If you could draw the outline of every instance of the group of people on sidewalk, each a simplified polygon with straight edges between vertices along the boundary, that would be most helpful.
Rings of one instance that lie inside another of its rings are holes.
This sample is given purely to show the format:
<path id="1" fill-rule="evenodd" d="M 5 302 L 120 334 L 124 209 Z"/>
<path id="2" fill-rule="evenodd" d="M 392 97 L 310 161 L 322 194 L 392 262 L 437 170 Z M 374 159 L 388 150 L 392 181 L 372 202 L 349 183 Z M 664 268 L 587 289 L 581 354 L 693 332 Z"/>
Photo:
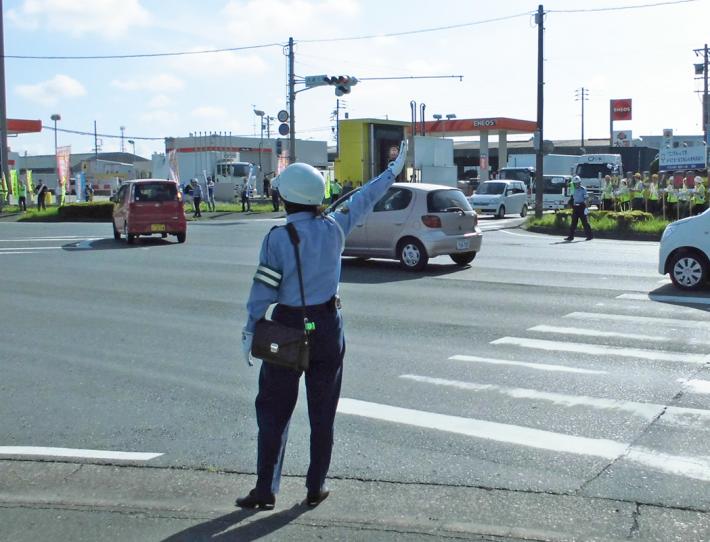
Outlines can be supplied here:
<path id="1" fill-rule="evenodd" d="M 707 180 L 689 170 L 682 179 L 678 179 L 675 175 L 663 173 L 650 175 L 646 173 L 642 176 L 639 172 L 627 174 L 626 178 L 621 179 L 607 175 L 603 180 L 601 189 L 602 209 L 607 210 L 621 211 L 636 210 L 649 212 L 671 220 L 675 220 L 703 212 L 707 207 Z"/>

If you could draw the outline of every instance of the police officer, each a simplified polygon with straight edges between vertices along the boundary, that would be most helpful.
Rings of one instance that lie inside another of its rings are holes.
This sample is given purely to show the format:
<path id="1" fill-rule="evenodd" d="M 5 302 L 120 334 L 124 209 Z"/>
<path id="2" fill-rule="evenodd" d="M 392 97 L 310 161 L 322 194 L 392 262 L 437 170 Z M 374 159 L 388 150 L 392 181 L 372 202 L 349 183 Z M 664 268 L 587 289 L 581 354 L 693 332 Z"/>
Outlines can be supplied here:
<path id="1" fill-rule="evenodd" d="M 574 180 L 575 189 L 572 197 L 573 209 L 569 235 L 565 240 L 571 242 L 574 238 L 574 234 L 577 226 L 578 220 L 581 220 L 584 228 L 587 240 L 591 240 L 593 238 L 591 229 L 587 217 L 588 211 L 586 205 L 586 203 L 588 196 L 586 188 L 581 185 L 580 177 L 576 176 L 575 175 Z"/>
<path id="2" fill-rule="evenodd" d="M 310 464 L 306 478 L 307 504 L 315 507 L 329 495 L 325 482 L 331 459 L 334 420 L 340 392 L 345 344 L 337 294 L 345 238 L 369 213 L 402 171 L 407 151 L 406 142 L 402 142 L 398 156 L 381 175 L 372 180 L 350 198 L 346 209 L 326 216 L 319 214 L 319 207 L 325 197 L 325 180 L 317 170 L 306 164 L 298 163 L 288 166 L 280 175 L 276 183 L 287 213 L 287 223 L 294 225 L 300 240 L 298 246 L 301 264 L 307 319 L 316 325 L 309 337 L 310 347 L 309 367 L 305 372 L 310 427 Z M 262 362 L 259 377 L 259 390 L 256 400 L 258 434 L 257 483 L 247 496 L 237 499 L 236 505 L 245 508 L 273 509 L 278 491 L 290 419 L 297 400 L 300 374 L 290 369 Z M 275 227 L 264 239 L 247 306 L 248 320 L 242 332 L 242 351 L 248 364 L 252 365 L 251 348 L 256 321 L 262 318 L 271 304 L 277 303 L 272 315 L 272 320 L 294 327 L 303 326 L 300 288 L 293 247 L 285 227 Z"/>

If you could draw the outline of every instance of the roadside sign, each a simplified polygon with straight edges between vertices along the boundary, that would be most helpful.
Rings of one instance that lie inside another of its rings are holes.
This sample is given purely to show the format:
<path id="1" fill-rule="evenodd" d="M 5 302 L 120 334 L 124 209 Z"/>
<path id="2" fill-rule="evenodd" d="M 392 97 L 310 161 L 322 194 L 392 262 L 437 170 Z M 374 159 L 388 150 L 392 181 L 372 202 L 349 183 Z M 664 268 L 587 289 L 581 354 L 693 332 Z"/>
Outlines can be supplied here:
<path id="1" fill-rule="evenodd" d="M 289 126 L 288 124 L 284 123 L 283 123 L 279 125 L 278 131 L 280 135 L 284 136 L 288 135 L 290 131 Z"/>
<path id="2" fill-rule="evenodd" d="M 328 76 L 324 74 L 323 75 L 305 76 L 305 85 L 308 87 L 318 86 L 330 84 L 328 80 Z"/>
<path id="3" fill-rule="evenodd" d="M 281 122 L 284 122 L 288 121 L 289 117 L 289 113 L 285 110 L 280 110 L 277 115 L 277 119 Z"/>
<path id="4" fill-rule="evenodd" d="M 674 170 L 705 169 L 706 165 L 706 148 L 703 144 L 698 146 L 671 148 L 662 148 L 659 152 L 659 169 L 667 171 Z"/>

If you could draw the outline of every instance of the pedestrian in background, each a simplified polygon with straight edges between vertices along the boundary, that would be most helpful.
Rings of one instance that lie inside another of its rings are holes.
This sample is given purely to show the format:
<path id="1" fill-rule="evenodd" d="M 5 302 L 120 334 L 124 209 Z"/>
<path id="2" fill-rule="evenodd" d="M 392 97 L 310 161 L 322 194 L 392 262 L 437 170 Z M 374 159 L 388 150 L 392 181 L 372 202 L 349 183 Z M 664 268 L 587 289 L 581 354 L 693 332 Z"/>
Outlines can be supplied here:
<path id="1" fill-rule="evenodd" d="M 278 212 L 280 209 L 280 196 L 278 188 L 275 184 L 271 188 L 271 197 L 273 209 L 274 212 Z"/>
<path id="2" fill-rule="evenodd" d="M 94 192 L 94 188 L 92 183 L 88 182 L 86 184 L 86 201 L 89 202 L 93 202 Z"/>
<path id="3" fill-rule="evenodd" d="M 192 179 L 191 185 L 192 187 L 192 192 L 193 204 L 194 208 L 193 217 L 201 217 L 201 211 L 200 207 L 203 196 L 203 191 L 201 186 L 196 179 Z"/>
<path id="4" fill-rule="evenodd" d="M 215 183 L 211 176 L 207 181 L 207 198 L 208 210 L 212 212 L 216 212 L 216 207 L 214 195 Z"/>
<path id="5" fill-rule="evenodd" d="M 36 189 L 37 199 L 37 210 L 46 210 L 46 195 L 48 191 L 47 185 L 40 179 L 38 185 Z"/>
<path id="6" fill-rule="evenodd" d="M 251 211 L 250 194 L 250 188 L 248 182 L 245 182 L 242 187 L 241 196 L 242 212 Z"/>
<path id="7" fill-rule="evenodd" d="M 581 180 L 579 176 L 574 176 L 575 189 L 572 197 L 573 209 L 569 234 L 565 241 L 573 241 L 578 221 L 581 220 L 586 236 L 586 240 L 590 240 L 593 238 L 591 228 L 587 217 L 588 213 L 588 209 L 586 204 L 588 197 L 587 189 L 581 185 Z"/>
<path id="8" fill-rule="evenodd" d="M 641 176 L 638 172 L 634 174 L 634 178 L 633 185 L 630 185 L 632 200 L 631 199 L 632 210 L 639 210 L 639 211 L 644 209 L 644 185 Z"/>
<path id="9" fill-rule="evenodd" d="M 306 479 L 306 505 L 315 507 L 330 494 L 325 483 L 331 460 L 335 415 L 340 394 L 345 343 L 339 300 L 337 293 L 345 238 L 371 211 L 402 171 L 406 154 L 406 142 L 402 142 L 399 155 L 382 174 L 369 182 L 351 199 L 347 212 L 337 211 L 329 215 L 320 214 L 320 208 L 325 196 L 325 181 L 321 173 L 310 165 L 299 163 L 290 165 L 280 174 L 278 186 L 287 214 L 287 227 L 275 227 L 264 239 L 247 306 L 248 320 L 242 332 L 242 348 L 247 364 L 252 365 L 251 346 L 256 322 L 263 317 L 271 304 L 277 303 L 272 315 L 273 320 L 298 329 L 305 324 L 301 307 L 304 303 L 309 332 L 309 368 L 304 372 L 311 429 L 310 444 L 310 463 Z M 278 491 L 290 420 L 297 401 L 301 372 L 262 361 L 259 378 L 259 390 L 255 405 L 259 431 L 256 487 L 235 502 L 239 507 L 273 509 Z M 299 251 L 302 294 L 294 250 Z"/>
<path id="10" fill-rule="evenodd" d="M 693 214 L 697 214 L 701 213 L 705 210 L 706 196 L 706 190 L 702 177 L 696 176 L 694 179 L 694 187 L 692 196 Z"/>
<path id="11" fill-rule="evenodd" d="M 27 190 L 26 184 L 20 181 L 18 184 L 18 204 L 21 212 L 27 210 L 26 202 Z"/>
<path id="12" fill-rule="evenodd" d="M 331 203 L 336 201 L 340 196 L 342 192 L 342 186 L 341 186 L 336 178 L 334 181 L 331 185 Z"/>

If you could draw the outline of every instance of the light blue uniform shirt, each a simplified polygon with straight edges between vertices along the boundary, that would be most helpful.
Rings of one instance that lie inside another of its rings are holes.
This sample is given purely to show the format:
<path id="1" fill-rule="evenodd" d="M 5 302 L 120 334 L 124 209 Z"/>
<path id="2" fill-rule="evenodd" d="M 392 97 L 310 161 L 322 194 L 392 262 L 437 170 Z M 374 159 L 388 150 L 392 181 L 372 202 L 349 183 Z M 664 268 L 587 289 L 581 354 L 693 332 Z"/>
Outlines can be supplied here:
<path id="1" fill-rule="evenodd" d="M 326 216 L 315 215 L 309 212 L 299 212 L 287 216 L 287 223 L 293 223 L 300 239 L 299 249 L 306 305 L 317 305 L 327 302 L 337 293 L 341 270 L 341 257 L 347 235 L 360 223 L 384 195 L 395 179 L 388 168 L 384 173 L 369 182 L 350 197 L 347 204 L 338 211 Z M 253 332 L 256 322 L 264 316 L 270 304 L 276 303 L 297 307 L 301 306 L 301 301 L 295 252 L 285 227 L 280 227 L 271 231 L 265 238 L 262 244 L 257 271 L 255 275 L 247 305 L 248 317 L 246 331 Z"/>
<path id="2" fill-rule="evenodd" d="M 573 199 L 574 205 L 579 205 L 586 202 L 588 196 L 586 188 L 582 186 L 578 186 L 575 190 L 573 195 Z"/>

